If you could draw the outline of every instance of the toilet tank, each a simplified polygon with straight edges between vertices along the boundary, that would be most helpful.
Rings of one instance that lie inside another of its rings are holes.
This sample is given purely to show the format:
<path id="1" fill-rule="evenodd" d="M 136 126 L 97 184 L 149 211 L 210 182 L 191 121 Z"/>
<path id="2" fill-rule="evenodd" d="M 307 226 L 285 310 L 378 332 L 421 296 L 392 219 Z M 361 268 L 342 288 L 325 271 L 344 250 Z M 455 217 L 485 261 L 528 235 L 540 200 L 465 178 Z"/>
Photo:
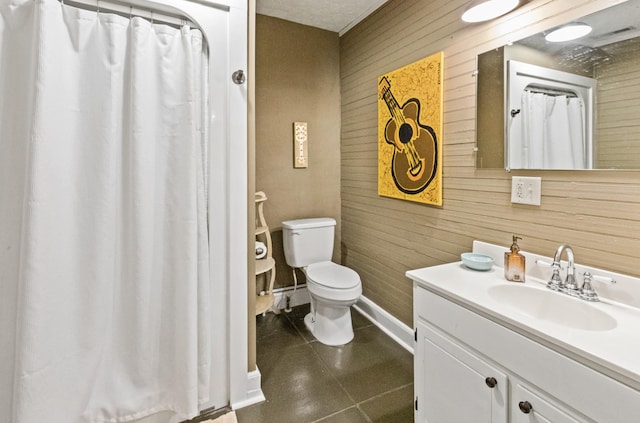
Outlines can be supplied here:
<path id="1" fill-rule="evenodd" d="M 331 218 L 308 218 L 282 222 L 283 228 L 283 245 L 286 261 L 289 266 L 296 268 L 304 267 L 314 263 L 325 261 L 331 261 L 333 251 L 334 235 L 336 221 Z"/>

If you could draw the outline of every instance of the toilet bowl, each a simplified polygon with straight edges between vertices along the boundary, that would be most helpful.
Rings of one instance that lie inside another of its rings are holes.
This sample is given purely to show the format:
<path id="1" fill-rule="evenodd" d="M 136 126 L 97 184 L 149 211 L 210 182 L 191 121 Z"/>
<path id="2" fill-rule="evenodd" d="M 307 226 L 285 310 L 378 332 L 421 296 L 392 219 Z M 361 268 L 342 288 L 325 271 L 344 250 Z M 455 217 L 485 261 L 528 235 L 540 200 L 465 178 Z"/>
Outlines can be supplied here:
<path id="1" fill-rule="evenodd" d="M 362 286 L 359 276 L 354 270 L 331 261 L 334 234 L 335 220 L 330 218 L 311 218 L 283 222 L 283 243 L 286 261 L 289 266 L 302 269 L 307 279 L 307 289 L 310 295 L 311 310 L 304 320 L 306 326 L 318 341 L 327 345 L 344 345 L 354 338 L 350 307 L 357 302 L 362 292 Z"/>
<path id="2" fill-rule="evenodd" d="M 354 336 L 351 314 L 351 306 L 356 303 L 362 292 L 362 287 L 360 279 L 357 273 L 351 269 L 332 262 L 328 261 L 312 264 L 303 269 L 307 279 L 307 287 L 311 300 L 311 312 L 306 315 L 304 320 L 306 326 L 318 341 L 324 344 L 333 346 L 346 344 L 352 340 Z"/>

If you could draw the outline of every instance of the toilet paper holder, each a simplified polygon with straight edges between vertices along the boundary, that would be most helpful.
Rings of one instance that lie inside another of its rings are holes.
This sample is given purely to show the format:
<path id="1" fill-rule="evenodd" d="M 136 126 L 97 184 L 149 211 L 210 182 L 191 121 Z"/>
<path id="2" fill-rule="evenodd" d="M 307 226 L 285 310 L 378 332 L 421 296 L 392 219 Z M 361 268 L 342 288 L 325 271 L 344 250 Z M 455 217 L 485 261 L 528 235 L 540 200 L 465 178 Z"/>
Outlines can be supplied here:
<path id="1" fill-rule="evenodd" d="M 267 248 L 266 246 L 263 242 L 257 241 L 255 243 L 255 249 L 256 259 L 260 259 L 264 258 L 267 254 Z"/>

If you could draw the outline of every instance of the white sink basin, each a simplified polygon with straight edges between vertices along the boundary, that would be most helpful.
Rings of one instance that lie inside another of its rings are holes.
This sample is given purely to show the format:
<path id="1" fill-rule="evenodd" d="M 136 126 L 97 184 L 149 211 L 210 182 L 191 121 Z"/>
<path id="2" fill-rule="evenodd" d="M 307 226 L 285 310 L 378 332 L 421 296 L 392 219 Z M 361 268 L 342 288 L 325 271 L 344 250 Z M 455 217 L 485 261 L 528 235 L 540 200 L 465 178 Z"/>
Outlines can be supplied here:
<path id="1" fill-rule="evenodd" d="M 567 295 L 549 290 L 534 288 L 518 284 L 492 286 L 488 290 L 489 295 L 494 299 L 518 312 L 534 318 L 547 321 L 567 327 L 589 331 L 607 331 L 613 329 L 618 325 L 616 319 L 606 312 L 583 300 L 571 297 Z"/>

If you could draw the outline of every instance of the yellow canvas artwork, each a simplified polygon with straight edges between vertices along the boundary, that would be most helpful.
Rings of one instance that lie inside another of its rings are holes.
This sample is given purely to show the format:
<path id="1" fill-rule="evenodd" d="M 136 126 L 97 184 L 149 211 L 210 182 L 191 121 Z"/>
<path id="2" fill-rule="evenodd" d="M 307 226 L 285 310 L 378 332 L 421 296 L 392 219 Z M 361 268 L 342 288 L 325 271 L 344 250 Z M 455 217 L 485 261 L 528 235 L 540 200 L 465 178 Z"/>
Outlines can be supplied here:
<path id="1" fill-rule="evenodd" d="M 378 77 L 378 195 L 413 201 L 438 206 L 442 205 L 442 150 L 443 52 L 428 57 Z"/>

